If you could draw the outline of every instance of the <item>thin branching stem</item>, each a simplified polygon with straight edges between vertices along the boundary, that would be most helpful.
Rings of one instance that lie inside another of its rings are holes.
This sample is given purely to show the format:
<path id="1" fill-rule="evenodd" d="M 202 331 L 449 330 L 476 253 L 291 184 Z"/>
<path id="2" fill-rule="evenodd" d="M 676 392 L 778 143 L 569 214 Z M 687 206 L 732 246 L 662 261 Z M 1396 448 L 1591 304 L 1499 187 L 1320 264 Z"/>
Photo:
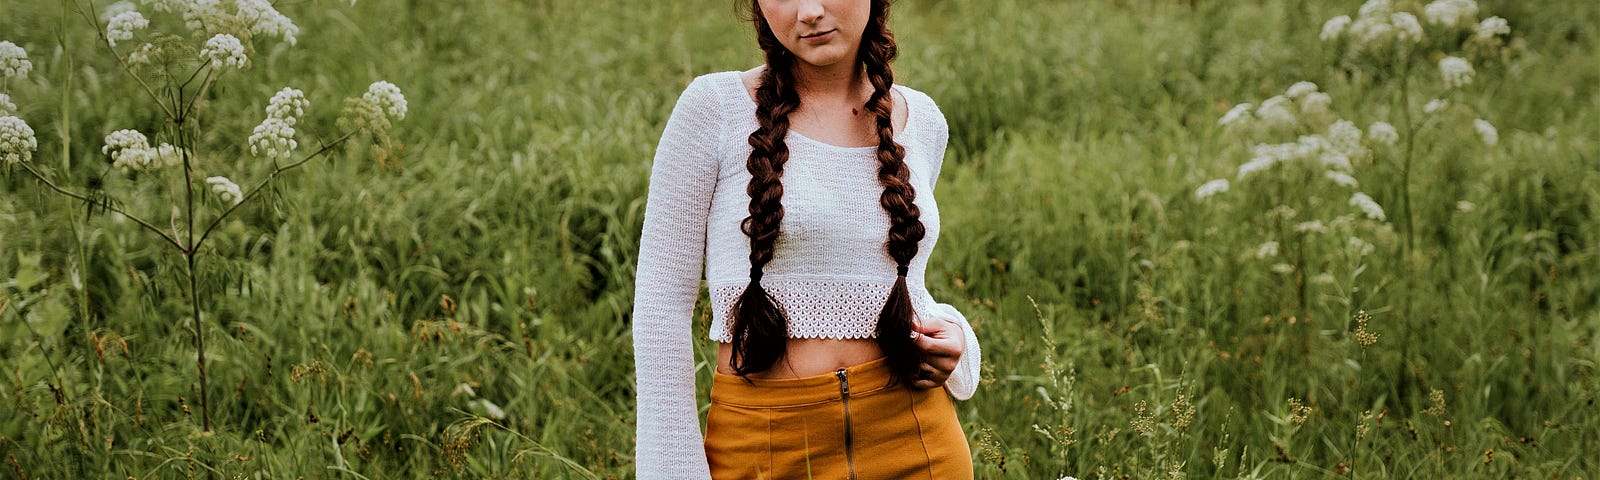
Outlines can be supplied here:
<path id="1" fill-rule="evenodd" d="M 174 247 L 181 251 L 185 247 L 173 236 L 168 234 L 144 219 L 130 213 L 118 206 L 109 202 L 95 200 L 87 195 L 65 189 L 59 186 L 28 164 L 24 162 L 19 164 L 22 168 L 48 187 L 60 194 L 68 196 L 82 201 L 91 203 L 103 208 L 122 215 L 134 221 L 143 227 L 155 233 Z"/>
<path id="2" fill-rule="evenodd" d="M 231 213 L 250 200 L 271 183 L 277 175 L 301 166 L 313 159 L 330 151 L 335 147 L 347 141 L 361 130 L 355 130 L 345 134 L 331 142 L 323 144 L 321 148 L 298 161 L 277 167 L 260 182 L 242 197 L 239 202 L 229 207 L 214 219 L 202 232 L 194 248 L 197 250 Z"/>
<path id="3" fill-rule="evenodd" d="M 148 95 L 153 99 L 169 118 L 177 118 L 176 114 L 147 83 L 144 79 L 133 73 L 132 69 L 111 44 L 104 30 L 95 18 L 99 15 L 95 11 L 93 1 L 91 0 L 87 10 L 80 8 L 76 9 L 81 17 L 94 28 L 100 44 L 106 48 L 117 61 L 122 71 L 135 80 Z"/>

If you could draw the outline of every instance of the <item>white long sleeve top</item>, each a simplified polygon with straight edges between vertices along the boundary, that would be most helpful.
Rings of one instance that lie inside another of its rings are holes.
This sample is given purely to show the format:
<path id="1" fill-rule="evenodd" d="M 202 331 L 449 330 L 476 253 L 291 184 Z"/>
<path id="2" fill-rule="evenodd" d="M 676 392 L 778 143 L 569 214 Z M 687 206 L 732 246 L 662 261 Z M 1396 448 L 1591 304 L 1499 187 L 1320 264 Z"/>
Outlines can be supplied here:
<path id="1" fill-rule="evenodd" d="M 698 413 L 692 339 L 692 317 L 704 268 L 714 316 L 707 335 L 718 342 L 731 342 L 729 313 L 733 302 L 749 283 L 749 242 L 739 226 L 748 213 L 748 135 L 758 128 L 754 105 L 738 71 L 728 71 L 697 77 L 680 96 L 663 132 L 652 166 L 638 261 L 632 324 L 637 382 L 637 471 L 639 479 L 709 479 Z M 890 219 L 878 202 L 883 189 L 878 180 L 875 147 L 840 147 L 813 140 L 791 130 L 785 139 L 791 154 L 782 174 L 784 215 L 772 260 L 763 268 L 762 284 L 787 314 L 790 338 L 858 339 L 875 337 L 876 320 L 897 277 L 896 265 L 884 247 Z M 965 350 L 945 387 L 956 399 L 970 399 L 979 381 L 980 345 L 965 317 L 951 305 L 934 302 L 925 286 L 924 272 L 941 230 L 933 191 L 949 138 L 945 118 L 931 99 L 918 91 L 896 84 L 907 105 L 907 122 L 894 139 L 906 148 L 906 161 L 926 234 L 906 275 L 914 310 L 922 318 L 955 319 L 965 333 Z"/>

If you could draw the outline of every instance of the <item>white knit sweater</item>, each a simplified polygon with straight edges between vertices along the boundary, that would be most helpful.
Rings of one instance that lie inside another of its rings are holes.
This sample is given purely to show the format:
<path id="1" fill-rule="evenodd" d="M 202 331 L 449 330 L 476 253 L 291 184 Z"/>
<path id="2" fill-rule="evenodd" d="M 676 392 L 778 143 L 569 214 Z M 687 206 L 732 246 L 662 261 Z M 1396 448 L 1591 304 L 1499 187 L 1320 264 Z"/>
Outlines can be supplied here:
<path id="1" fill-rule="evenodd" d="M 714 314 L 708 336 L 724 344 L 732 340 L 727 316 L 733 301 L 749 283 L 749 242 L 739 225 L 748 214 L 748 135 L 757 128 L 754 103 L 736 70 L 697 77 L 680 96 L 662 135 L 653 163 L 640 246 L 632 321 L 637 382 L 637 472 L 640 479 L 709 479 L 697 407 L 691 319 L 704 269 Z M 877 318 L 897 277 L 896 265 L 884 249 L 890 220 L 878 202 L 884 187 L 878 182 L 875 147 L 840 147 L 812 140 L 792 130 L 785 139 L 791 154 L 782 174 L 784 215 L 772 260 L 764 267 L 762 284 L 787 314 L 790 338 L 860 339 L 874 337 Z M 948 140 L 947 122 L 933 101 L 920 91 L 897 85 L 907 104 L 907 122 L 895 140 L 906 148 L 906 161 L 926 234 L 906 275 L 914 309 L 921 318 L 949 318 L 957 321 L 966 335 L 966 349 L 945 387 L 957 399 L 969 399 L 978 384 L 980 349 L 969 323 L 954 307 L 933 301 L 925 286 L 924 272 L 941 230 L 933 191 Z"/>

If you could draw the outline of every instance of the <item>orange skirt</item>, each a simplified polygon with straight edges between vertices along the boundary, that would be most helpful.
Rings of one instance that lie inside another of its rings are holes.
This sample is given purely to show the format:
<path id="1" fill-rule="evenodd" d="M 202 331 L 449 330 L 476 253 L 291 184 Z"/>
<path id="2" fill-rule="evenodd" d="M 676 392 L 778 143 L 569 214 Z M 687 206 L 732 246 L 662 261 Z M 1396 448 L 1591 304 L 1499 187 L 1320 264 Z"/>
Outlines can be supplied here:
<path id="1" fill-rule="evenodd" d="M 713 479 L 857 479 L 916 479 L 939 480 L 973 478 L 971 453 L 950 398 L 943 388 L 919 389 L 889 384 L 889 371 L 883 358 L 827 374 L 793 379 L 745 379 L 716 372 L 712 388 L 705 447 Z"/>

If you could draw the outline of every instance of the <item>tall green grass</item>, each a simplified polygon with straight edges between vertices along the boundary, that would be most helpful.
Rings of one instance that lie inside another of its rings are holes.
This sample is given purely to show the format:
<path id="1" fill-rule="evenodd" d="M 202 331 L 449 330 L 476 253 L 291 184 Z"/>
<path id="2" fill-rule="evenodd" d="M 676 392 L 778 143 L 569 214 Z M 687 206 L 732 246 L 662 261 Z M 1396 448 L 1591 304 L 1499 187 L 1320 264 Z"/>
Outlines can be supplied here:
<path id="1" fill-rule="evenodd" d="M 1595 133 L 1600 110 L 1600 9 L 1585 2 L 1482 1 L 1483 14 L 1504 16 L 1526 48 L 1503 69 L 1480 71 L 1470 105 L 1500 127 L 1501 144 L 1490 158 L 1458 158 L 1448 148 L 1418 160 L 1418 259 L 1384 244 L 1338 283 L 1313 285 L 1308 305 L 1298 306 L 1283 278 L 1240 256 L 1259 242 L 1256 223 L 1196 199 L 1192 190 L 1206 179 L 1231 176 L 1238 163 L 1215 120 L 1233 104 L 1259 101 L 1300 80 L 1314 81 L 1335 97 L 1334 110 L 1361 125 L 1393 116 L 1393 87 L 1346 72 L 1316 35 L 1322 19 L 1354 10 L 1359 2 L 1052 2 L 943 0 L 897 4 L 898 80 L 933 96 L 951 123 L 951 147 L 938 189 L 945 231 L 928 273 L 933 296 L 962 307 L 984 343 L 984 382 L 973 400 L 957 404 L 983 478 L 1320 477 L 1593 478 L 1600 470 L 1600 383 L 1600 161 Z M 25 478 L 336 478 L 447 477 L 624 478 L 632 475 L 633 374 L 628 319 L 650 157 L 676 94 L 697 74 L 750 67 L 759 61 L 750 30 L 728 3 L 469 0 L 462 2 L 308 2 L 280 5 L 303 28 L 299 47 L 267 47 L 209 99 L 211 169 L 261 172 L 244 141 L 268 95 L 285 85 L 303 88 L 313 101 L 308 121 L 332 123 L 339 96 L 384 77 L 407 91 L 412 113 L 393 133 L 404 152 L 382 163 L 359 149 L 291 174 L 273 201 L 246 209 L 214 239 L 203 276 L 215 433 L 200 434 L 193 352 L 177 262 L 133 226 L 47 194 L 24 175 L 0 175 L 0 473 Z M 104 134 L 120 128 L 156 129 L 161 118 L 132 100 L 137 90 L 92 43 L 90 29 L 55 2 L 0 0 L 0 36 L 29 49 L 36 71 L 10 93 L 40 137 L 36 162 L 74 185 L 98 180 L 128 195 L 130 208 L 155 208 L 148 186 L 110 170 L 99 149 Z M 1357 311 L 1370 312 L 1378 342 L 1364 348 L 1355 338 Z M 698 340 L 702 404 L 713 359 L 710 340 Z M 1442 133 L 1436 142 L 1476 142 L 1472 131 Z M 1385 185 L 1393 179 L 1357 170 L 1364 185 Z M 480 399 L 504 408 L 505 418 L 491 420 Z"/>

